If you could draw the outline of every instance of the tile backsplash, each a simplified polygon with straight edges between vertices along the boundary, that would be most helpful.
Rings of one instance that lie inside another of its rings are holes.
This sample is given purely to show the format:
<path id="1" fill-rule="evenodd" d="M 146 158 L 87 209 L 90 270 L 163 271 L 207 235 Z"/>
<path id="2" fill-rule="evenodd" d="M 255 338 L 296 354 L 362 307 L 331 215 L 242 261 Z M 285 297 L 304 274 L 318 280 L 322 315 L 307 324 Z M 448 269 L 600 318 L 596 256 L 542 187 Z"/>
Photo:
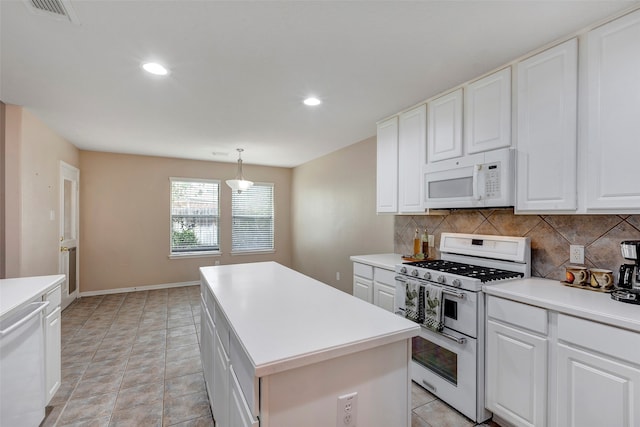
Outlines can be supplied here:
<path id="1" fill-rule="evenodd" d="M 421 235 L 425 226 L 435 237 L 436 257 L 439 258 L 440 233 L 451 232 L 496 235 L 527 236 L 531 238 L 532 262 L 532 276 L 563 280 L 565 266 L 569 264 L 569 246 L 573 244 L 585 246 L 585 264 L 589 267 L 613 269 L 616 280 L 619 266 L 627 261 L 621 256 L 619 243 L 624 240 L 640 240 L 640 215 L 515 215 L 511 209 L 454 210 L 446 215 L 417 215 L 413 216 L 397 215 L 394 222 L 394 248 L 396 253 L 409 254 L 413 252 L 413 238 L 415 229 L 419 228 Z"/>

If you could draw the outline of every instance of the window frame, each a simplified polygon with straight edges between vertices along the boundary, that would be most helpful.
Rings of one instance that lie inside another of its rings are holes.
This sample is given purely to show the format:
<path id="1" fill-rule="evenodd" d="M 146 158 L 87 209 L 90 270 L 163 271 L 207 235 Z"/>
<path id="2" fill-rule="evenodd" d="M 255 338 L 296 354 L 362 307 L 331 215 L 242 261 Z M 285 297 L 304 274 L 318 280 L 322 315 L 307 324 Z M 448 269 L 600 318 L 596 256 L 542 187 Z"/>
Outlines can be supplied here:
<path id="1" fill-rule="evenodd" d="M 221 212 L 220 208 L 221 202 L 221 181 L 217 179 L 182 177 L 169 177 L 169 259 L 208 257 L 221 255 Z M 173 218 L 174 216 L 172 212 L 173 208 L 172 191 L 174 182 L 195 182 L 208 183 L 217 185 L 217 190 L 218 194 L 217 201 L 217 209 L 218 215 L 213 215 L 211 216 L 217 224 L 218 232 L 217 245 L 217 249 L 189 250 L 174 252 L 172 240 L 173 234 Z"/>
<path id="2" fill-rule="evenodd" d="M 235 249 L 233 241 L 234 227 L 234 220 L 235 220 L 233 199 L 236 192 L 232 192 L 231 199 L 231 228 L 230 232 L 231 238 L 231 255 L 246 255 L 257 254 L 274 253 L 276 252 L 275 248 L 276 244 L 275 240 L 276 228 L 275 224 L 276 210 L 276 194 L 275 183 L 269 182 L 255 182 L 253 187 L 260 186 L 271 188 L 271 207 L 272 211 L 271 216 L 271 227 L 272 233 L 271 238 L 272 244 L 272 248 L 259 249 L 255 248 L 247 249 Z"/>

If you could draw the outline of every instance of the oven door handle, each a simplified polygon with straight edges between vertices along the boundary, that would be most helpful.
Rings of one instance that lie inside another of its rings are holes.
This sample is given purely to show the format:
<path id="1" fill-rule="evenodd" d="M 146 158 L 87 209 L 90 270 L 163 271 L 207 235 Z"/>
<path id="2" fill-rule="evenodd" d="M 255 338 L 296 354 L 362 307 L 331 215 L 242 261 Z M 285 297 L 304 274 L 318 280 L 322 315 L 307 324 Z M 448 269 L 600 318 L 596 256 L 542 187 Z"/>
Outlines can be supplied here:
<path id="1" fill-rule="evenodd" d="M 443 293 L 460 299 L 464 299 L 465 298 L 465 294 L 463 293 L 457 292 L 444 287 L 442 287 L 442 291 Z M 402 283 L 406 283 L 407 279 L 402 276 L 395 276 L 395 280 Z"/>
<path id="2" fill-rule="evenodd" d="M 425 329 L 431 332 L 433 332 L 444 337 L 453 341 L 461 345 L 465 344 L 467 340 L 466 339 L 465 337 L 457 337 L 448 333 L 442 331 L 438 332 L 431 329 L 421 324 L 420 326 Z"/>

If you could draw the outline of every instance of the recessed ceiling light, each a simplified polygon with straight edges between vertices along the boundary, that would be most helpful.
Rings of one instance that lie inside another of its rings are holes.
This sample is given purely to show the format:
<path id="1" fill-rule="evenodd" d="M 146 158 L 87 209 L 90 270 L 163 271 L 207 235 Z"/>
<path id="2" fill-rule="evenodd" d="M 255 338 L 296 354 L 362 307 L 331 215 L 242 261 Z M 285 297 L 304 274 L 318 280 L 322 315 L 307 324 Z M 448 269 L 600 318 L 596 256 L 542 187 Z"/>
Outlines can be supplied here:
<path id="1" fill-rule="evenodd" d="M 143 64 L 143 69 L 148 72 L 155 75 L 159 75 L 163 76 L 168 74 L 168 70 L 163 66 L 162 65 L 157 63 L 150 62 L 148 63 Z"/>
<path id="2" fill-rule="evenodd" d="M 321 102 L 318 98 L 314 97 L 307 97 L 303 102 L 305 105 L 310 106 L 316 106 L 321 104 Z"/>

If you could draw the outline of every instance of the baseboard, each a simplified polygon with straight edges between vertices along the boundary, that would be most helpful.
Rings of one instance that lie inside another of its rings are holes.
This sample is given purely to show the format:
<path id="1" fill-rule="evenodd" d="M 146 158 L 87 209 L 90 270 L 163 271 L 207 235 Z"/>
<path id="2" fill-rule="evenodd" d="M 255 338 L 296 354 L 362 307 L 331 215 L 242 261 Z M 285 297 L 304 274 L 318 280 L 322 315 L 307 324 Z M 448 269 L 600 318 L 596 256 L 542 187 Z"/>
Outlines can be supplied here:
<path id="1" fill-rule="evenodd" d="M 85 297 L 110 294 L 125 293 L 140 291 L 163 289 L 179 287 L 200 285 L 200 281 L 192 281 L 188 282 L 168 283 L 163 284 L 139 286 L 126 288 L 122 288 L 99 290 L 95 291 L 79 292 L 79 297 Z"/>

